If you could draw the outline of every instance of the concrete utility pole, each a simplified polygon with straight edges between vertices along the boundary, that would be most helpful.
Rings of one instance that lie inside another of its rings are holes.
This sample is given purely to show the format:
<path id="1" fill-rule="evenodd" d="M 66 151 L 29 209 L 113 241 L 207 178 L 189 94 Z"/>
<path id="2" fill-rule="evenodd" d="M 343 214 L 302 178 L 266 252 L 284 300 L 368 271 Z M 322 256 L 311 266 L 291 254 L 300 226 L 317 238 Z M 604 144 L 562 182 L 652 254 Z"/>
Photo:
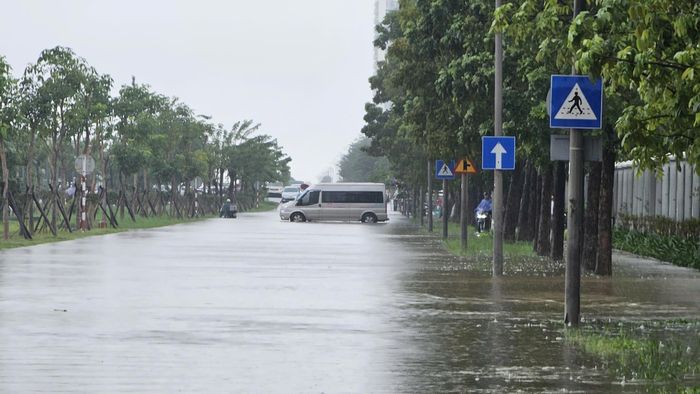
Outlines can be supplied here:
<path id="1" fill-rule="evenodd" d="M 448 208 L 449 210 L 448 197 L 448 183 L 446 179 L 443 179 L 443 205 L 441 210 L 443 219 L 443 238 L 447 239 L 448 235 L 448 227 L 449 215 Z"/>
<path id="2" fill-rule="evenodd" d="M 583 207 L 583 138 L 582 131 L 577 129 L 570 129 L 569 186 L 569 199 L 567 221 L 568 236 L 565 281 L 565 311 L 564 322 L 572 326 L 578 326 L 580 319 L 580 284 L 581 262 L 581 250 Z M 574 0 L 574 19 L 584 6 L 584 0 Z M 576 67 L 572 66 L 572 74 L 576 75 Z"/>
<path id="3" fill-rule="evenodd" d="M 420 226 L 423 227 L 424 223 L 424 218 L 423 211 L 425 204 L 425 194 L 422 187 L 418 187 L 419 197 L 419 208 Z"/>
<path id="4" fill-rule="evenodd" d="M 433 233 L 433 214 L 432 216 L 433 208 L 433 201 L 432 178 L 432 165 L 431 160 L 427 160 L 427 183 L 428 205 L 428 213 L 427 211 L 428 219 L 428 231 Z"/>
<path id="5" fill-rule="evenodd" d="M 494 276 L 503 276 L 503 218 L 503 175 L 501 170 L 494 170 L 493 212 L 493 228 L 494 232 L 493 245 L 493 263 L 492 272 Z M 503 58 L 502 39 L 502 33 L 498 32 L 495 37 L 495 78 L 494 121 L 494 136 L 500 136 L 503 134 L 502 127 L 503 94 L 502 90 L 503 80 L 503 75 L 502 62 Z M 495 8 L 501 7 L 502 1 L 500 0 L 495 0 Z"/>
<path id="6" fill-rule="evenodd" d="M 466 250 L 468 245 L 468 217 L 467 213 L 468 207 L 468 174 L 461 174 L 461 195 L 460 224 L 460 228 L 461 246 L 462 250 Z"/>

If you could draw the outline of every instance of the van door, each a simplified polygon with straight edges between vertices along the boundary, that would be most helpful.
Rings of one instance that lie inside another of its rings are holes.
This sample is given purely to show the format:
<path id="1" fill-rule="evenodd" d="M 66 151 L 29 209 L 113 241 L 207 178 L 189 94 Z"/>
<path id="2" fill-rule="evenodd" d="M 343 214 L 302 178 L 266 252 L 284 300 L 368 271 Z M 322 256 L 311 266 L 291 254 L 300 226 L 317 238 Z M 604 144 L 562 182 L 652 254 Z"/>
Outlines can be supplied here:
<path id="1" fill-rule="evenodd" d="M 320 190 L 309 190 L 298 200 L 297 205 L 304 214 L 307 220 L 320 220 L 321 216 Z"/>
<path id="2" fill-rule="evenodd" d="M 338 191 L 326 191 L 328 190 L 322 192 L 321 201 L 322 201 L 321 216 L 321 220 L 331 221 L 344 220 L 344 211 L 345 205 L 341 197 L 344 195 L 344 192 Z"/>

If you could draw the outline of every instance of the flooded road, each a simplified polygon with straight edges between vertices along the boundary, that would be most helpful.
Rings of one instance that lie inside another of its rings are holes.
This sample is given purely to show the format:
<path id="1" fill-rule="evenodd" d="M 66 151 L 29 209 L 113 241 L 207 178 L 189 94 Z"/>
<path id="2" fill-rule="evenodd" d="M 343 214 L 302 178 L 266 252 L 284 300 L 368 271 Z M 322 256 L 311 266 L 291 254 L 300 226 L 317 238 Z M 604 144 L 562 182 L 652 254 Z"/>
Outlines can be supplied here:
<path id="1" fill-rule="evenodd" d="M 515 391 L 636 392 L 640 388 L 623 384 L 597 366 L 598 361 L 561 341 L 564 283 L 560 267 L 544 264 L 534 276 L 506 262 L 507 277 L 492 280 L 485 266 L 448 255 L 433 236 L 420 235 L 405 219 L 395 215 L 389 224 L 295 223 L 280 222 L 275 212 L 241 215 L 235 220 L 218 219 L 151 230 L 138 231 L 0 252 L 0 392 L 281 392 L 511 392 Z M 695 271 L 663 265 L 642 264 L 623 256 L 617 258 L 614 278 L 584 278 L 581 315 L 586 319 L 635 321 L 657 318 L 700 318 L 700 275 Z"/>

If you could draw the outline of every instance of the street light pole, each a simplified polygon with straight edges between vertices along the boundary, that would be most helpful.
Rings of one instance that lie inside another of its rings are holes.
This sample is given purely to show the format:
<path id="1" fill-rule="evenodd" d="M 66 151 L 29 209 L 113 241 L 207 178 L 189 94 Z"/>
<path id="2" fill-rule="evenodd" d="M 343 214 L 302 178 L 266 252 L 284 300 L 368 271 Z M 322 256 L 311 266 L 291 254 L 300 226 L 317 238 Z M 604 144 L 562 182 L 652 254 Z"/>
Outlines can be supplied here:
<path id="1" fill-rule="evenodd" d="M 503 182 L 503 175 L 501 170 L 495 169 L 494 174 L 493 211 L 493 261 L 492 272 L 494 276 L 503 276 L 503 270 Z M 503 60 L 502 33 L 497 32 L 495 36 L 495 67 L 494 132 L 494 136 L 502 136 L 503 133 L 502 128 L 503 94 L 502 90 L 503 80 L 503 68 L 502 64 Z M 495 8 L 501 7 L 502 0 L 495 0 Z"/>

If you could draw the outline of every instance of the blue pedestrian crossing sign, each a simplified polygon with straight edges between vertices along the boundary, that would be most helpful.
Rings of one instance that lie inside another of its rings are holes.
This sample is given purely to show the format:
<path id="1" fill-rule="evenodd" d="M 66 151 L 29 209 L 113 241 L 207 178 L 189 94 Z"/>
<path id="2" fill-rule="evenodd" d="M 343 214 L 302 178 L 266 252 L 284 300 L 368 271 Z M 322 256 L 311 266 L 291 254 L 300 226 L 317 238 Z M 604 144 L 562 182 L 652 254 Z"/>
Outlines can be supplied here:
<path id="1" fill-rule="evenodd" d="M 515 136 L 484 136 L 482 139 L 482 169 L 487 170 L 515 170 Z"/>
<path id="2" fill-rule="evenodd" d="M 454 170 L 456 165 L 455 160 L 448 161 L 442 160 L 436 160 L 435 165 L 435 175 L 437 179 L 444 180 L 451 180 L 455 179 L 455 174 Z"/>
<path id="3" fill-rule="evenodd" d="M 550 128 L 600 129 L 602 125 L 603 105 L 603 94 L 602 79 L 592 81 L 586 76 L 564 75 L 551 75 L 551 99 L 549 104 Z"/>

